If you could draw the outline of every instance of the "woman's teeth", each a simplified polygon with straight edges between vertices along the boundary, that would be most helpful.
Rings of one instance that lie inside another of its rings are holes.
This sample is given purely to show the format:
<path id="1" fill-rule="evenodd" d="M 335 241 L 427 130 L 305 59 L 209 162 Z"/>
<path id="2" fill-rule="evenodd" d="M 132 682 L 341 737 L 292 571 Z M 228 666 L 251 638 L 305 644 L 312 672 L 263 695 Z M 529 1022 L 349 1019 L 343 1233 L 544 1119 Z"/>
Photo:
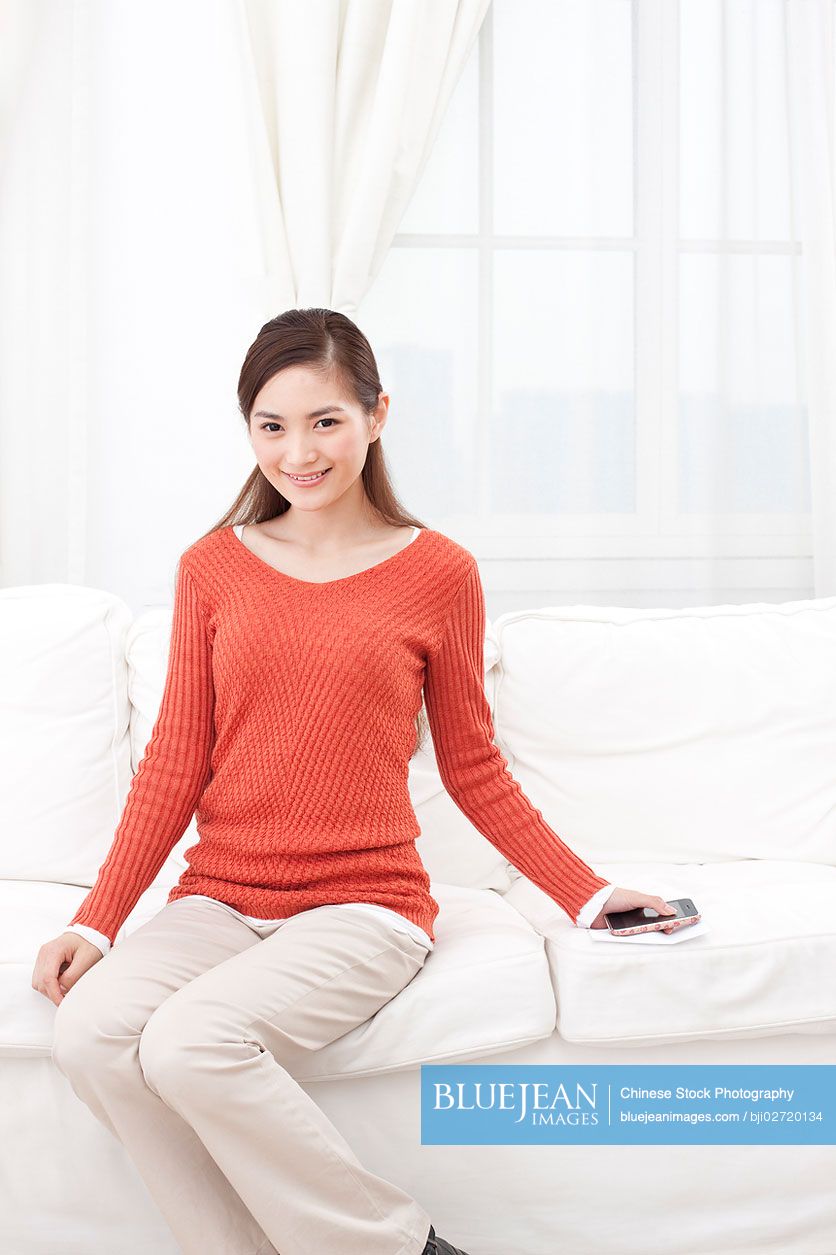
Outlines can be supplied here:
<path id="1" fill-rule="evenodd" d="M 331 468 L 327 468 L 323 472 L 308 476 L 296 476 L 286 473 L 288 478 L 294 482 L 302 485 L 307 484 L 314 484 L 320 482 L 325 476 Z"/>

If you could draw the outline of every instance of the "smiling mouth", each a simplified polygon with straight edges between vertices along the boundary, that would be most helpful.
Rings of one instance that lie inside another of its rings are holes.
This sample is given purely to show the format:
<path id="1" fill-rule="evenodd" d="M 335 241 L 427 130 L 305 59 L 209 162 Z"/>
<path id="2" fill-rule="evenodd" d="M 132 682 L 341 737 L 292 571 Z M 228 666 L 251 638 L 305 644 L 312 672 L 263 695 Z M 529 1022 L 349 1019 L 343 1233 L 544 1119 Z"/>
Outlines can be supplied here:
<path id="1" fill-rule="evenodd" d="M 326 468 L 324 471 L 303 476 L 296 476 L 286 472 L 283 473 L 294 482 L 303 483 L 312 482 L 316 482 L 322 479 L 328 472 L 332 468 Z"/>

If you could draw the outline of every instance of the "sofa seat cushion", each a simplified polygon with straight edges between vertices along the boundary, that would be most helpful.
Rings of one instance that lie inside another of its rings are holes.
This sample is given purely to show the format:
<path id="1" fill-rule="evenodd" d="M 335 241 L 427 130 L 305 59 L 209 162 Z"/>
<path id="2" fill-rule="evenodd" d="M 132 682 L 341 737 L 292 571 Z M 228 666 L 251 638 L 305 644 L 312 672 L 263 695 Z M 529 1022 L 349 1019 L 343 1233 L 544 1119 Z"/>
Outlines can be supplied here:
<path id="1" fill-rule="evenodd" d="M 431 883 L 431 891 L 441 907 L 435 926 L 435 946 L 412 981 L 371 1019 L 317 1052 L 301 1051 L 282 1060 L 300 1081 L 369 1075 L 419 1067 L 422 1063 L 476 1058 L 548 1038 L 555 1030 L 556 1006 L 543 940 L 534 928 L 495 891 Z M 40 944 L 60 934 L 87 891 L 76 886 L 30 881 L 0 881 L 0 1057 L 50 1055 L 55 1006 L 31 986 L 31 976 Z M 166 894 L 153 885 L 137 904 L 125 924 L 123 935 L 128 936 L 163 907 Z"/>
<path id="2" fill-rule="evenodd" d="M 836 867 L 792 861 L 738 860 L 720 863 L 667 864 L 635 862 L 596 864 L 595 870 L 615 885 L 657 893 L 666 898 L 691 897 L 706 924 L 703 935 L 656 945 L 596 938 L 590 930 L 576 929 L 561 910 L 531 882 L 520 878 L 506 896 L 545 937 L 558 1006 L 558 1032 L 569 1043 L 634 1046 L 684 1041 L 770 1036 L 789 1033 L 833 1034 L 836 1049 L 836 984 L 830 975 L 836 968 L 836 924 L 832 907 L 836 890 Z"/>

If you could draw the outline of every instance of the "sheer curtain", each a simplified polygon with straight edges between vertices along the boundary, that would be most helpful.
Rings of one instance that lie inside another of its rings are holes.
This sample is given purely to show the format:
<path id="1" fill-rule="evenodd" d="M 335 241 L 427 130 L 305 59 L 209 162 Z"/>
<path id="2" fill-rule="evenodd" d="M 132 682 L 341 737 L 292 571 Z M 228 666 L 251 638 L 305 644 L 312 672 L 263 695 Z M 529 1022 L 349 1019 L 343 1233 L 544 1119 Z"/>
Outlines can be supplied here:
<path id="1" fill-rule="evenodd" d="M 18 57 L 6 56 L 0 215 L 0 577 L 5 585 L 49 581 L 95 584 L 118 592 L 135 606 L 169 596 L 171 580 L 159 582 L 183 548 L 221 512 L 253 465 L 236 406 L 235 387 L 243 354 L 262 323 L 288 306 L 323 305 L 353 313 L 374 279 L 426 160 L 455 84 L 474 42 L 489 0 L 221 0 L 209 6 L 200 0 L 108 0 L 107 4 L 54 0 L 31 7 L 2 0 Z"/>
<path id="2" fill-rule="evenodd" d="M 792 152 L 791 179 L 798 192 L 798 221 L 796 233 L 800 239 L 804 261 L 803 307 L 798 320 L 803 329 L 802 388 L 806 396 L 809 431 L 811 533 L 813 568 L 812 595 L 822 597 L 836 596 L 836 159 L 834 97 L 834 7 L 831 0 L 789 0 L 786 27 L 788 79 L 787 95 Z"/>

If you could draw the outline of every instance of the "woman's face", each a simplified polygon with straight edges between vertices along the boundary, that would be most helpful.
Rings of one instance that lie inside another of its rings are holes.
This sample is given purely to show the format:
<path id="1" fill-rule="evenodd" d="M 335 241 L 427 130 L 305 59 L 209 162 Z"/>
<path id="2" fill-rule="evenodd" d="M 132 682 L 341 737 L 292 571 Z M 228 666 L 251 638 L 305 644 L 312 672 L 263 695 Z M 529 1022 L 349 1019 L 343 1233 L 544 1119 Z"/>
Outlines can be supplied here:
<path id="1" fill-rule="evenodd" d="M 359 478 L 366 459 L 369 443 L 378 438 L 386 420 L 389 401 L 388 394 L 381 392 L 376 410 L 370 418 L 339 385 L 302 365 L 285 368 L 272 377 L 257 394 L 250 417 L 250 440 L 262 473 L 296 509 L 316 510 L 333 503 L 355 484 L 362 493 Z M 321 473 L 309 483 L 300 483 L 297 477 Z"/>

